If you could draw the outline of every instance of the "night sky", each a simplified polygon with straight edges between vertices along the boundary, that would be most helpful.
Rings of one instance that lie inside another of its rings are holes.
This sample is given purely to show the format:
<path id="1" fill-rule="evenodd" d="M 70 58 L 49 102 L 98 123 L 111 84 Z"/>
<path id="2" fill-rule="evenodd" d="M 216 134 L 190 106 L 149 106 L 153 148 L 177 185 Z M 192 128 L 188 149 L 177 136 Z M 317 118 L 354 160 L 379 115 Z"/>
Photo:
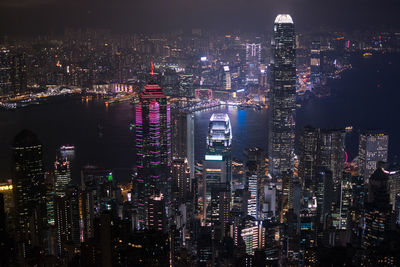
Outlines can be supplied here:
<path id="1" fill-rule="evenodd" d="M 276 1 L 268 0 L 148 0 L 69 0 L 0 0 L 0 34 L 33 34 L 55 32 L 61 32 L 66 26 L 82 27 L 105 28 L 121 32 L 161 32 L 179 28 L 204 27 L 209 29 L 230 30 L 238 29 L 255 32 L 262 32 L 270 28 L 274 18 L 278 13 L 290 13 L 294 18 L 297 28 L 301 30 L 314 30 L 323 25 L 335 27 L 340 30 L 351 31 L 355 29 L 368 29 L 372 28 L 385 29 L 400 29 L 400 21 L 398 17 L 400 9 L 400 1 L 394 0 L 283 0 Z"/>

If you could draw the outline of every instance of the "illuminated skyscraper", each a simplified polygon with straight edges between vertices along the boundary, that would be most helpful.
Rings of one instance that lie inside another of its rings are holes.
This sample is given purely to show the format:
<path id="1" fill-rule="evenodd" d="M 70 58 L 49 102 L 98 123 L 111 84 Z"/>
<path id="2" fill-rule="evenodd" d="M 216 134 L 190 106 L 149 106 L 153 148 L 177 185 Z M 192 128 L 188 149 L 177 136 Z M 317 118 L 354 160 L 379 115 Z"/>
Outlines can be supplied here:
<path id="1" fill-rule="evenodd" d="M 39 246 L 43 245 L 44 235 L 43 230 L 46 223 L 46 209 L 45 205 L 46 193 L 44 177 L 42 146 L 36 135 L 28 130 L 23 130 L 14 139 L 12 146 L 14 165 L 13 167 L 14 175 L 13 183 L 16 215 L 16 225 L 19 260 L 22 262 L 26 259 L 28 251 L 35 246 Z"/>
<path id="2" fill-rule="evenodd" d="M 340 196 L 338 201 L 339 203 L 336 212 L 338 214 L 337 221 L 337 225 L 333 225 L 337 228 L 340 229 L 346 229 L 347 227 L 348 215 L 352 199 L 351 200 L 352 194 L 352 176 L 350 172 L 345 172 L 344 171 L 342 180 L 340 183 Z"/>
<path id="3" fill-rule="evenodd" d="M 205 159 L 203 162 L 203 190 L 202 194 L 203 202 L 203 219 L 209 223 L 210 223 L 211 219 L 210 214 L 211 216 L 211 209 L 209 206 L 211 202 L 211 193 L 214 187 L 218 186 L 222 184 L 227 184 L 227 179 L 226 181 L 227 173 L 226 168 L 227 164 L 226 163 L 221 155 L 206 155 Z"/>
<path id="4" fill-rule="evenodd" d="M 315 213 L 309 210 L 309 209 L 305 209 L 301 211 L 299 215 L 300 219 L 300 249 L 301 253 L 304 253 L 305 257 L 305 261 L 309 261 L 311 259 L 309 259 L 311 255 L 309 255 L 310 249 L 311 249 L 316 246 L 316 236 L 315 229 L 316 231 L 315 220 Z"/>
<path id="5" fill-rule="evenodd" d="M 388 174 L 385 173 L 382 168 L 378 168 L 371 176 L 369 180 L 367 200 L 365 204 L 365 229 L 362 241 L 362 248 L 368 248 L 377 246 L 385 239 L 385 232 L 390 229 L 391 219 L 390 217 L 391 213 L 391 208 L 389 196 L 389 179 Z"/>
<path id="6" fill-rule="evenodd" d="M 11 63 L 11 79 L 12 85 L 11 83 L 13 94 L 23 94 L 26 92 L 27 86 L 27 67 L 24 54 L 20 54 L 12 56 L 10 63 Z"/>
<path id="7" fill-rule="evenodd" d="M 232 88 L 232 80 L 229 66 L 224 66 L 223 69 L 222 86 L 222 90 L 231 90 Z"/>
<path id="8" fill-rule="evenodd" d="M 67 160 L 57 160 L 55 163 L 55 191 L 56 195 L 61 196 L 65 195 L 65 191 L 67 186 L 71 181 L 71 177 L 70 162 Z"/>
<path id="9" fill-rule="evenodd" d="M 316 188 L 317 210 L 317 214 L 318 222 L 324 225 L 325 220 L 326 216 L 330 213 L 332 204 L 333 192 L 332 172 L 328 169 L 322 167 L 317 169 L 316 174 L 316 182 L 317 180 Z"/>
<path id="10" fill-rule="evenodd" d="M 209 205 L 211 201 L 211 194 L 213 187 L 222 184 L 220 183 L 227 184 L 230 191 L 232 167 L 231 156 L 232 132 L 229 118 L 227 114 L 219 113 L 214 113 L 210 119 L 208 136 L 206 140 L 207 144 L 207 149 L 204 162 L 203 160 L 203 179 L 204 189 L 203 193 L 204 209 L 204 219 L 211 220 L 210 216 L 211 212 Z"/>
<path id="11" fill-rule="evenodd" d="M 318 143 L 319 136 L 318 129 L 312 128 L 314 127 L 306 126 L 302 132 L 299 138 L 299 147 L 298 151 L 299 163 L 299 169 L 298 174 L 303 186 L 304 192 L 304 201 L 311 202 L 313 193 L 315 190 L 316 182 L 315 178 Z"/>
<path id="12" fill-rule="evenodd" d="M 311 54 L 310 65 L 311 77 L 311 81 L 313 84 L 313 86 L 317 85 L 320 81 L 321 71 L 320 63 L 321 59 L 321 45 L 320 41 L 312 41 L 311 46 Z"/>
<path id="13" fill-rule="evenodd" d="M 260 73 L 261 53 L 261 44 L 259 43 L 246 43 L 246 69 L 247 67 L 246 74 L 246 84 L 258 84 L 258 77 Z"/>
<path id="14" fill-rule="evenodd" d="M 221 155 L 226 163 L 227 167 L 226 166 L 227 176 L 226 181 L 231 182 L 232 166 L 231 155 L 232 135 L 232 131 L 229 116 L 223 113 L 213 113 L 210 119 L 209 128 L 207 139 L 207 155 Z"/>
<path id="15" fill-rule="evenodd" d="M 256 249 L 261 249 L 265 247 L 265 229 L 262 225 L 262 221 L 258 221 L 253 218 L 249 216 L 245 218 L 243 230 L 242 228 L 241 233 L 241 237 L 242 237 L 246 247 L 246 253 L 253 256 Z"/>
<path id="16" fill-rule="evenodd" d="M 332 172 L 332 176 L 334 184 L 335 190 L 340 188 L 340 181 L 342 177 L 342 173 L 344 169 L 344 164 L 346 159 L 345 152 L 345 132 L 340 129 L 320 129 L 319 132 L 318 148 L 317 155 L 317 166 L 324 167 L 328 169 Z"/>
<path id="17" fill-rule="evenodd" d="M 78 199 L 79 207 L 79 219 L 80 237 L 79 237 L 81 242 L 86 242 L 88 239 L 93 237 L 94 231 L 93 227 L 94 213 L 94 206 L 93 195 L 91 191 L 87 190 L 81 190 L 79 193 Z"/>
<path id="18" fill-rule="evenodd" d="M 81 185 L 82 191 L 84 191 L 91 195 L 92 201 L 92 205 L 96 208 L 93 208 L 94 212 L 94 216 L 99 216 L 103 212 L 107 212 L 111 210 L 113 195 L 115 195 L 115 189 L 113 181 L 113 174 L 108 170 L 100 168 L 93 166 L 85 166 L 81 171 Z"/>
<path id="19" fill-rule="evenodd" d="M 229 222 L 229 214 L 230 210 L 231 196 L 230 187 L 225 183 L 217 183 L 219 184 L 214 184 L 211 190 L 211 198 L 210 205 L 207 211 L 207 217 L 210 221 L 214 231 L 214 239 L 221 240 L 225 233 L 227 226 Z"/>
<path id="20" fill-rule="evenodd" d="M 71 216 L 74 215 L 71 210 L 73 209 L 72 204 L 68 198 L 64 195 L 62 196 L 56 196 L 54 200 L 55 218 L 56 233 L 57 247 L 57 251 L 56 249 L 58 255 L 63 256 L 64 251 L 66 242 L 70 241 L 72 242 L 73 225 L 72 223 L 74 218 Z M 75 229 L 79 229 L 79 226 L 75 228 Z M 79 231 L 77 235 L 79 238 Z"/>
<path id="21" fill-rule="evenodd" d="M 166 231 L 166 222 L 165 205 L 165 201 L 162 193 L 154 193 L 154 194 L 150 196 L 149 200 L 148 215 L 148 228 L 151 229 L 159 231 Z"/>
<path id="22" fill-rule="evenodd" d="M 187 159 L 178 158 L 177 159 L 173 159 L 172 164 L 171 170 L 172 178 L 171 188 L 172 200 L 178 203 L 185 203 L 189 194 L 191 187 L 190 171 L 189 169 Z"/>
<path id="23" fill-rule="evenodd" d="M 46 201 L 47 221 L 48 225 L 54 226 L 55 222 L 54 202 L 55 194 L 55 175 L 52 173 L 48 173 L 50 174 L 45 174 L 45 178 L 46 196 Z"/>
<path id="24" fill-rule="evenodd" d="M 186 159 L 190 170 L 191 179 L 195 178 L 194 177 L 194 115 L 195 114 L 178 110 L 172 114 L 172 123 L 171 127 L 172 133 L 172 157 L 175 159 Z"/>
<path id="25" fill-rule="evenodd" d="M 390 194 L 390 202 L 393 206 L 393 208 L 396 203 L 396 198 L 400 193 L 400 165 L 396 164 L 392 164 L 387 170 L 389 173 Z"/>
<path id="26" fill-rule="evenodd" d="M 137 210 L 139 229 L 148 225 L 147 220 L 148 201 L 150 196 L 154 194 L 155 190 L 159 190 L 165 196 L 169 196 L 169 192 L 171 157 L 171 139 L 170 116 L 170 107 L 165 95 L 157 84 L 151 83 L 145 85 L 144 90 L 140 95 L 140 101 L 136 106 L 136 163 L 137 173 L 135 183 L 135 201 Z"/>
<path id="27" fill-rule="evenodd" d="M 259 203 L 258 178 L 256 174 L 252 174 L 251 172 L 246 172 L 246 187 L 248 190 L 250 194 L 250 199 L 249 197 L 248 202 L 247 215 L 253 216 L 254 218 L 258 218 L 259 210 Z"/>
<path id="28" fill-rule="evenodd" d="M 388 144 L 389 136 L 382 132 L 374 131 L 371 131 L 360 134 L 359 149 L 358 155 L 359 159 L 359 169 L 360 175 L 364 176 L 364 181 L 368 182 L 369 178 L 376 169 L 378 161 L 386 162 L 388 155 Z"/>
<path id="29" fill-rule="evenodd" d="M 316 186 L 316 176 L 315 172 L 317 167 L 324 167 L 332 172 L 335 189 L 340 190 L 340 181 L 344 168 L 344 164 L 346 159 L 345 150 L 345 134 L 344 130 L 338 129 L 318 129 L 308 126 L 307 126 L 300 135 L 298 156 L 299 154 L 299 177 L 303 184 L 305 191 L 304 197 L 306 201 L 311 200 L 312 194 L 315 190 Z"/>
<path id="30" fill-rule="evenodd" d="M 276 185 L 272 184 L 265 184 L 264 187 L 263 194 L 264 194 L 261 205 L 262 209 L 262 219 L 269 219 L 275 217 L 276 215 L 277 200 L 276 195 Z"/>
<path id="31" fill-rule="evenodd" d="M 289 14 L 281 14 L 276 17 L 274 25 L 272 44 L 271 81 L 270 101 L 269 138 L 269 170 L 272 176 L 276 176 L 283 172 L 294 168 L 294 163 L 293 159 L 294 153 L 295 125 L 296 92 L 295 33 L 293 20 Z"/>
<path id="32" fill-rule="evenodd" d="M 249 148 L 244 150 L 245 158 L 245 179 L 246 177 L 245 187 L 250 193 L 250 197 L 248 200 L 248 210 L 247 214 L 259 219 L 261 215 L 262 208 L 264 195 L 265 175 L 265 158 L 263 150 L 257 147 L 253 148 Z"/>
<path id="33" fill-rule="evenodd" d="M 11 87 L 11 74 L 10 55 L 10 51 L 4 48 L 1 48 L 0 51 L 0 95 L 2 95 L 10 93 Z"/>
<path id="34" fill-rule="evenodd" d="M 394 211 L 395 215 L 395 223 L 398 225 L 400 225 L 400 194 L 397 194 L 395 197 Z"/>

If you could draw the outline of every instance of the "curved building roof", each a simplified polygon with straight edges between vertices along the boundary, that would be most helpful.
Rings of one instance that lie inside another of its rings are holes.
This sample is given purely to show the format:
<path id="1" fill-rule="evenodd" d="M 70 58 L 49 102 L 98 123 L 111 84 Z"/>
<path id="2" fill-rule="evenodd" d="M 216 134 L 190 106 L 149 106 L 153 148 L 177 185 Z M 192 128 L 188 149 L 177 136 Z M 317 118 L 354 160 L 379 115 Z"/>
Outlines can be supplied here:
<path id="1" fill-rule="evenodd" d="M 12 145 L 14 148 L 19 147 L 27 147 L 41 145 L 41 144 L 37 136 L 32 132 L 30 130 L 24 129 L 16 135 L 13 141 Z"/>
<path id="2" fill-rule="evenodd" d="M 288 14 L 278 14 L 276 18 L 274 23 L 281 24 L 292 24 L 294 23 L 292 17 Z"/>

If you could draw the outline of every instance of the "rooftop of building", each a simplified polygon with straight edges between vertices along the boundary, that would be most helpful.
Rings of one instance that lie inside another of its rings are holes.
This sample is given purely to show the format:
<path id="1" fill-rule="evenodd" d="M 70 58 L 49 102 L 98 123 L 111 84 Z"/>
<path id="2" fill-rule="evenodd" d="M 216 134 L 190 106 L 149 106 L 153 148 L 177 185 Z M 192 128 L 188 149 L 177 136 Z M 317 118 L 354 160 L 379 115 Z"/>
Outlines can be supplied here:
<path id="1" fill-rule="evenodd" d="M 277 15 L 277 16 L 275 20 L 275 23 L 280 24 L 292 24 L 294 23 L 292 17 L 288 14 L 281 14 Z"/>
<path id="2" fill-rule="evenodd" d="M 14 148 L 19 147 L 27 147 L 41 145 L 41 143 L 36 135 L 32 132 L 30 130 L 24 129 L 16 135 L 13 141 L 13 146 Z"/>

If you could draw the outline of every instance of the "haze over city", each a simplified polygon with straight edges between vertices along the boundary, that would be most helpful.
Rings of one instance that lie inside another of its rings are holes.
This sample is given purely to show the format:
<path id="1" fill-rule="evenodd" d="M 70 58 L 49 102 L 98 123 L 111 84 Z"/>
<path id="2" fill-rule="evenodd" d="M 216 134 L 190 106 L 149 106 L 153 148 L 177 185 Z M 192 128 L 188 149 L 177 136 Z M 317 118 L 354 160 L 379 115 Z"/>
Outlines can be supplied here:
<path id="1" fill-rule="evenodd" d="M 205 27 L 211 30 L 215 29 L 232 30 L 241 29 L 252 32 L 264 32 L 270 29 L 270 24 L 278 13 L 288 13 L 296 17 L 296 28 L 303 30 L 318 30 L 320 26 L 328 26 L 336 30 L 346 30 L 353 31 L 369 29 L 397 29 L 400 25 L 396 18 L 400 5 L 397 0 L 370 1 L 358 0 L 347 1 L 343 0 L 327 0 L 323 1 L 313 0 L 301 0 L 267 1 L 257 0 L 245 1 L 237 0 L 229 1 L 225 0 L 213 1 L 191 1 L 178 0 L 164 1 L 160 0 L 150 1 L 126 1 L 122 0 L 112 1 L 65 1 L 43 0 L 2 0 L 0 12 L 1 16 L 0 23 L 2 32 L 7 33 L 40 34 L 62 31 L 64 27 L 86 27 L 111 29 L 117 32 L 131 33 L 136 32 L 154 32 L 158 33 L 173 30 L 179 28 Z"/>

